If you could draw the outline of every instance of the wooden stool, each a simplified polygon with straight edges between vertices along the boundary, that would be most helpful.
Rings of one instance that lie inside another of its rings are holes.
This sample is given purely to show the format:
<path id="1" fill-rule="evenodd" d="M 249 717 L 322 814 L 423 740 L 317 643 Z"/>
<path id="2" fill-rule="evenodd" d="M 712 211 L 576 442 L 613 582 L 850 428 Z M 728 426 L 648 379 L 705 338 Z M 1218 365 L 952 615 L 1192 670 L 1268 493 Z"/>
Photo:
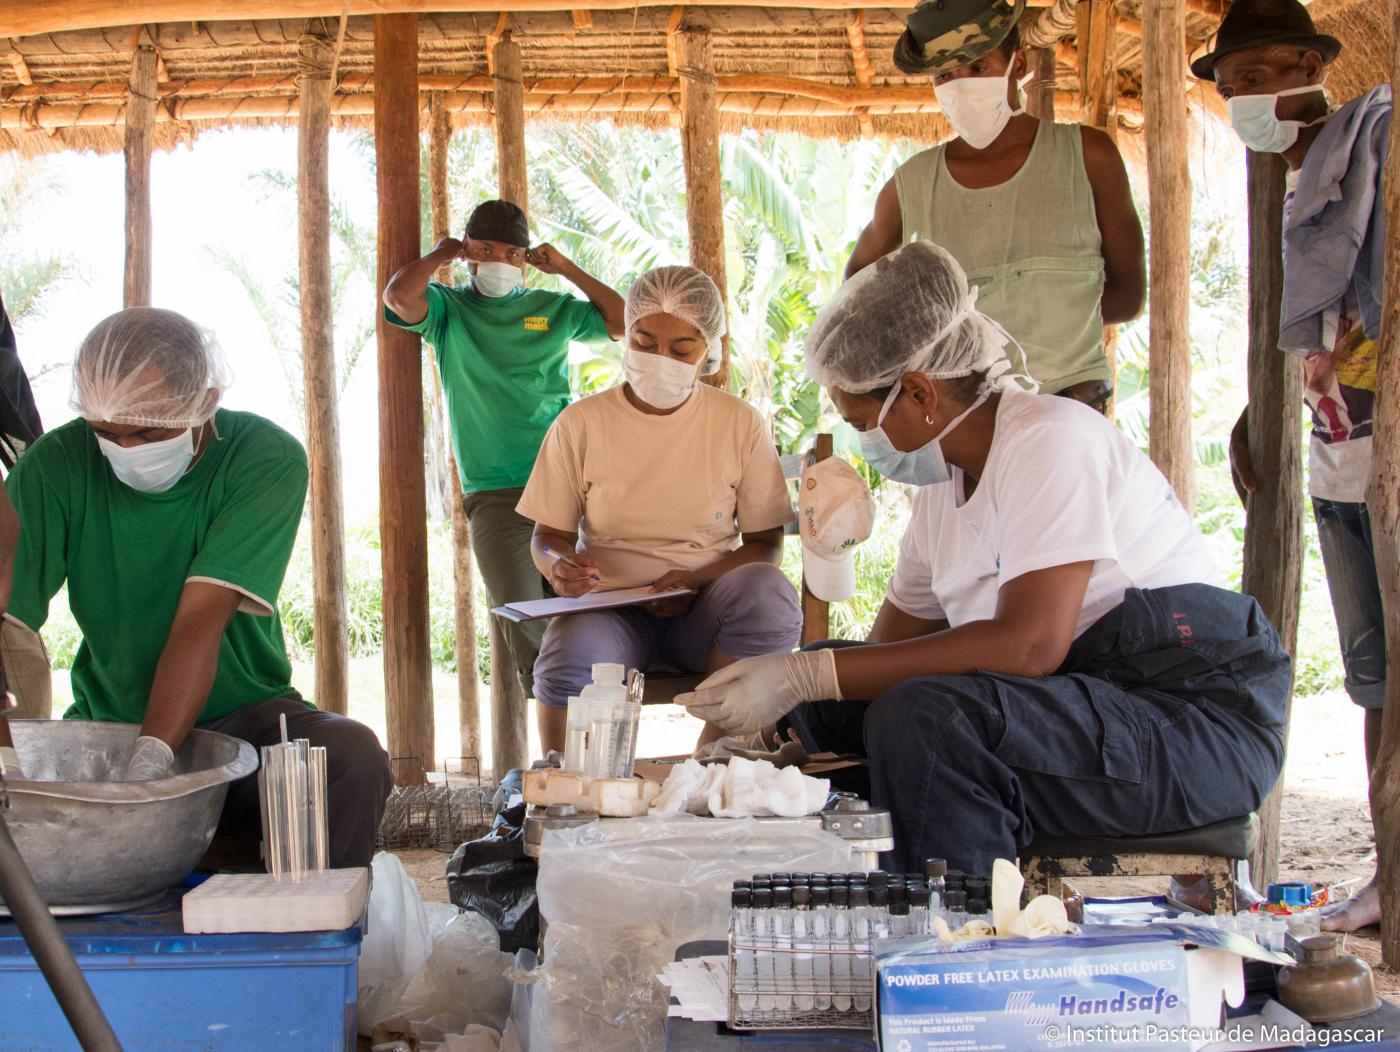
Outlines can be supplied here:
<path id="1" fill-rule="evenodd" d="M 1252 814 L 1245 817 L 1223 821 L 1199 829 L 1137 837 L 1036 837 L 1023 853 L 1023 872 L 1031 895 L 1048 894 L 1061 897 L 1064 877 L 1090 878 L 1160 876 L 1204 874 L 1210 881 L 1210 913 L 1234 914 L 1238 865 L 1250 856 L 1257 839 L 1257 818 Z"/>

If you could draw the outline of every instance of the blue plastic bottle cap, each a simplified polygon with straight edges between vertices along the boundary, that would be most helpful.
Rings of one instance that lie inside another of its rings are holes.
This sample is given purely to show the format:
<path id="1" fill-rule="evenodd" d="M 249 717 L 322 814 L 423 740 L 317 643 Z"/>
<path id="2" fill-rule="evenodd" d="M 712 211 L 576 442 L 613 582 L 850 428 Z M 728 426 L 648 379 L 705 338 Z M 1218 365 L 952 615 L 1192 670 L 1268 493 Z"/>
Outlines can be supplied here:
<path id="1" fill-rule="evenodd" d="M 1313 898 L 1313 889 L 1311 884 L 1300 882 L 1269 883 L 1267 891 L 1268 902 L 1290 906 L 1310 906 Z"/>

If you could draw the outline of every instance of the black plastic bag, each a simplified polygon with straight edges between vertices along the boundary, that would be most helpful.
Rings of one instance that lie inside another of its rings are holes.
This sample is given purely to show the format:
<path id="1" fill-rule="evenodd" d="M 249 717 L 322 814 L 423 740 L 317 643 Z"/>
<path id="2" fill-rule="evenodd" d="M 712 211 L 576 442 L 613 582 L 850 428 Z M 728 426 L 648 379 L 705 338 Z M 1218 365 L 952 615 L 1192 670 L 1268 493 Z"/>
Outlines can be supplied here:
<path id="1" fill-rule="evenodd" d="M 502 784 L 507 805 L 497 815 L 491 832 L 483 837 L 460 845 L 446 865 L 450 901 L 460 908 L 477 912 L 490 921 L 499 933 L 502 950 L 511 954 L 522 948 L 536 949 L 538 944 L 539 916 L 536 889 L 537 864 L 523 853 L 523 828 L 526 806 L 520 793 L 520 774 L 513 770 Z"/>

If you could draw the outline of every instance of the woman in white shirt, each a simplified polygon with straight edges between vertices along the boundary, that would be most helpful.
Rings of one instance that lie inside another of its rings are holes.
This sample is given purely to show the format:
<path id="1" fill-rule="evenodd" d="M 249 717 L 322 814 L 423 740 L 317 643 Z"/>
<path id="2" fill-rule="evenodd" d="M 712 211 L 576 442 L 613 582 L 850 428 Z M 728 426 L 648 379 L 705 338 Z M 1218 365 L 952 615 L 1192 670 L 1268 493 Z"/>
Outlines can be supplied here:
<path id="1" fill-rule="evenodd" d="M 779 569 L 783 526 L 795 518 L 775 448 L 758 411 L 741 399 L 698 381 L 700 370 L 718 368 L 725 325 L 724 303 L 713 281 L 693 267 L 662 267 L 639 276 L 626 301 L 625 384 L 568 406 L 549 430 L 517 510 L 536 523 L 531 553 L 558 595 L 579 596 L 593 590 L 651 586 L 657 591 L 684 587 L 697 594 L 632 607 L 558 617 L 548 627 L 533 671 L 543 749 L 563 749 L 566 701 L 589 682 L 592 663 L 610 662 L 645 671 L 662 664 L 686 672 L 712 672 L 739 658 L 790 651 L 800 637 L 801 613 L 795 590 Z"/>
<path id="2" fill-rule="evenodd" d="M 867 462 L 888 477 L 920 486 L 893 581 L 866 645 L 766 657 L 732 664 L 677 700 L 733 734 L 784 723 L 813 748 L 861 752 L 869 757 L 872 800 L 894 812 L 896 871 L 919 868 L 929 856 L 974 872 L 989 872 L 994 858 L 1015 858 L 1034 833 L 1111 836 L 1187 830 L 1249 813 L 1272 787 L 1280 767 L 1290 661 L 1253 599 L 1220 588 L 1198 534 L 1162 474 L 1114 425 L 1081 403 L 1027 393 L 1011 381 L 1005 334 L 979 312 L 960 266 L 942 248 L 915 241 L 850 280 L 817 319 L 807 345 L 807 368 L 860 435 Z"/>

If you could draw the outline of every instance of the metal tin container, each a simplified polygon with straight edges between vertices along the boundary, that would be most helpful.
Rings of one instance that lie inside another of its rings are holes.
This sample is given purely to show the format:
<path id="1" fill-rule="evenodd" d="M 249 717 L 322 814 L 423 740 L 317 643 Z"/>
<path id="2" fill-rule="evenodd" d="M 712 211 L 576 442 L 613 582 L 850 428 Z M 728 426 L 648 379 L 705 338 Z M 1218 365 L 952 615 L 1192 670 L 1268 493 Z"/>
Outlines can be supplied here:
<path id="1" fill-rule="evenodd" d="M 1323 934 L 1302 940 L 1303 959 L 1299 965 L 1280 969 L 1277 980 L 1278 991 L 1283 1005 L 1310 1022 L 1318 1024 L 1345 1021 L 1374 1012 L 1379 1005 L 1371 968 L 1358 957 L 1340 955 L 1338 940 L 1334 934 Z"/>
<path id="2" fill-rule="evenodd" d="M 10 807 L 4 819 L 45 901 L 56 914 L 100 913 L 132 908 L 143 904 L 186 877 L 210 845 L 230 783 L 257 770 L 257 755 L 249 743 L 211 731 L 192 730 L 176 755 L 173 776 L 148 782 L 122 782 L 110 780 L 125 764 L 140 728 L 136 725 L 73 720 L 19 720 L 9 724 L 28 779 L 6 780 Z"/>

